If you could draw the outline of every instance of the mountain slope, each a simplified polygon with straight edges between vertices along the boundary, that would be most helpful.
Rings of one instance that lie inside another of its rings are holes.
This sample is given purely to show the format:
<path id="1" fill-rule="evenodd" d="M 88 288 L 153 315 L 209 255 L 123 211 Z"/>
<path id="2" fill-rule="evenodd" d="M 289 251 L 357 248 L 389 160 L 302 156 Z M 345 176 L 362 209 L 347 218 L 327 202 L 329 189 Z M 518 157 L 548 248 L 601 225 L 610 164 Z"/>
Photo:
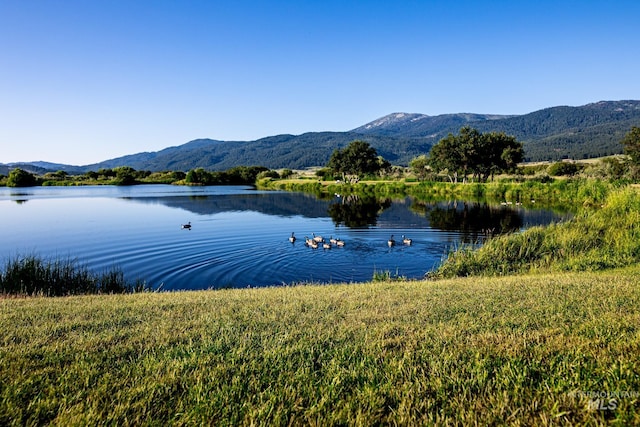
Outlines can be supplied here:
<path id="1" fill-rule="evenodd" d="M 110 168 L 126 165 L 138 170 L 187 170 L 199 167 L 211 170 L 225 170 L 238 165 L 258 165 L 273 168 L 285 168 L 298 169 L 326 164 L 334 150 L 345 146 L 355 139 L 365 140 L 378 150 L 378 153 L 393 163 L 405 164 L 412 158 L 431 149 L 431 141 L 411 138 L 398 138 L 374 135 L 363 135 L 351 132 L 312 132 L 296 136 L 292 135 L 277 135 L 249 142 L 216 141 L 207 139 L 195 140 L 178 147 L 172 147 L 153 153 L 142 153 L 126 156 L 87 166 L 88 169 Z"/>
<path id="2" fill-rule="evenodd" d="M 516 136 L 524 145 L 526 158 L 532 160 L 554 160 L 560 158 L 589 158 L 621 153 L 622 149 L 620 142 L 633 126 L 640 126 L 640 101 L 610 101 L 590 104 L 579 107 L 554 107 L 541 110 L 525 115 L 511 118 L 496 122 L 490 127 L 483 123 L 477 123 L 477 128 L 482 131 L 495 130 Z"/>
<path id="3" fill-rule="evenodd" d="M 446 114 L 435 116 L 430 116 L 422 114 L 394 113 L 376 120 L 353 130 L 352 132 L 371 135 L 382 135 L 399 137 L 420 138 L 434 138 L 444 133 L 445 135 L 452 129 L 458 129 L 466 124 L 507 118 L 512 116 L 491 115 L 466 113 L 450 114 Z"/>
<path id="4" fill-rule="evenodd" d="M 464 113 L 433 116 L 421 114 L 393 113 L 347 132 L 311 132 L 300 135 L 276 135 L 252 141 L 218 141 L 210 139 L 200 139 L 158 151 L 133 154 L 82 167 L 36 162 L 31 163 L 33 170 L 66 170 L 71 173 L 126 166 L 139 170 L 188 170 L 199 167 L 211 170 L 225 170 L 235 166 L 261 165 L 274 169 L 283 168 L 297 169 L 325 165 L 336 148 L 343 148 L 355 139 L 365 140 L 382 156 L 393 164 L 406 165 L 412 158 L 429 152 L 431 146 L 450 133 L 457 133 L 462 126 L 468 125 L 482 132 L 498 131 L 513 135 L 524 144 L 525 160 L 534 161 L 597 157 L 622 152 L 621 140 L 632 126 L 640 126 L 640 101 L 604 101 L 577 107 L 562 106 L 547 108 L 524 115 L 512 116 Z M 0 172 L 7 170 L 13 165 L 0 165 Z"/>
<path id="5" fill-rule="evenodd" d="M 620 141 L 632 126 L 640 126 L 640 101 L 603 101 L 578 107 L 561 106 L 548 108 L 519 116 L 498 116 L 470 114 L 455 114 L 430 117 L 430 116 L 396 113 L 382 118 L 361 127 L 356 131 L 368 134 L 387 135 L 397 137 L 418 137 L 440 139 L 450 133 L 457 133 L 462 125 L 468 125 L 484 132 L 498 131 L 513 135 L 524 144 L 526 159 L 534 161 L 543 160 L 556 160 L 562 158 L 583 158 L 603 156 L 622 152 Z"/>

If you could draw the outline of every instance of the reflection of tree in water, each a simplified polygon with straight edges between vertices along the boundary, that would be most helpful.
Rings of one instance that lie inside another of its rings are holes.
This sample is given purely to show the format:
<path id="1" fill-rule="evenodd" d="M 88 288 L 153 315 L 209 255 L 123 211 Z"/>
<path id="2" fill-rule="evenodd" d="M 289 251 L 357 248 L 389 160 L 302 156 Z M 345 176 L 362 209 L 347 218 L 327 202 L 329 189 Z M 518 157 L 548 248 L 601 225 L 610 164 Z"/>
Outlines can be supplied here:
<path id="1" fill-rule="evenodd" d="M 523 224 L 522 216 L 515 210 L 505 207 L 494 207 L 485 203 L 471 202 L 455 202 L 435 204 L 428 204 L 416 202 L 412 209 L 423 213 L 429 220 L 431 228 L 450 231 L 457 231 L 461 233 L 463 241 L 473 243 L 491 236 L 515 231 L 520 229 Z"/>
<path id="2" fill-rule="evenodd" d="M 391 202 L 389 199 L 379 200 L 373 196 L 350 195 L 340 198 L 341 202 L 329 204 L 328 213 L 336 225 L 344 224 L 346 226 L 351 228 L 375 226 L 380 213 L 391 206 Z"/>

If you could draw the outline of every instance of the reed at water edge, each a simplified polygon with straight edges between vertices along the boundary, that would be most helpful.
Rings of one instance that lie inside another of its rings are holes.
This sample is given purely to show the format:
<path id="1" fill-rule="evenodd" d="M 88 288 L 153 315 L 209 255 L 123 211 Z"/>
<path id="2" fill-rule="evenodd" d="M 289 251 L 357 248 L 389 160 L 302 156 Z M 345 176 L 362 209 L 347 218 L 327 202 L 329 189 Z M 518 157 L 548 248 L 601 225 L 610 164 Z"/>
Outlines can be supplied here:
<path id="1" fill-rule="evenodd" d="M 640 262 L 640 195 L 636 189 L 629 187 L 613 191 L 605 198 L 601 208 L 583 208 L 569 221 L 549 225 L 533 227 L 524 231 L 491 239 L 480 248 L 462 247 L 449 253 L 438 269 L 429 275 L 433 278 L 440 278 L 460 276 L 501 275 L 524 273 L 540 271 L 594 271 L 631 265 Z"/>
<path id="2" fill-rule="evenodd" d="M 106 294 L 139 292 L 147 289 L 145 282 L 138 280 L 132 283 L 125 279 L 123 271 L 115 266 L 100 273 L 93 272 L 86 266 L 71 258 L 47 260 L 35 255 L 18 255 L 6 261 L 4 266 L 0 273 L 0 294 L 27 295 L 35 295 L 48 297 L 87 294 Z"/>

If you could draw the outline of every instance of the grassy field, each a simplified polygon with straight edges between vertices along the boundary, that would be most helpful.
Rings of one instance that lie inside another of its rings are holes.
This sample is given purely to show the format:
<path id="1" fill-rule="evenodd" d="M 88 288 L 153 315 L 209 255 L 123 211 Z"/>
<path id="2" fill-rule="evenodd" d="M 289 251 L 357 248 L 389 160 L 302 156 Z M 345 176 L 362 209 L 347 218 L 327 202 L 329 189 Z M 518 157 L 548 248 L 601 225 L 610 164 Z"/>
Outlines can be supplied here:
<path id="1" fill-rule="evenodd" d="M 418 282 L 399 282 L 214 291 L 41 298 L 0 298 L 0 425 L 97 425 L 303 424 L 320 425 L 422 424 L 475 425 L 640 424 L 640 290 L 637 279 L 640 267 L 600 272 L 526 275 L 497 278 L 463 278 Z"/>

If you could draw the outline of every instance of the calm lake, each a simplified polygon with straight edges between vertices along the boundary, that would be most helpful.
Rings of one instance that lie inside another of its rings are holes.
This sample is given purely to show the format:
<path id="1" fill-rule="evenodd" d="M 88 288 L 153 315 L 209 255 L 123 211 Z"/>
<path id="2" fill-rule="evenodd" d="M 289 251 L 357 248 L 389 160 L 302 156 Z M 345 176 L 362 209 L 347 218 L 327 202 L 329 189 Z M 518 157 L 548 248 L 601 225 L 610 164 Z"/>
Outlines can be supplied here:
<path id="1" fill-rule="evenodd" d="M 302 193 L 256 191 L 250 187 L 235 186 L 192 187 L 161 185 L 141 185 L 128 187 L 99 186 L 69 187 L 0 188 L 0 258 L 3 262 L 18 255 L 34 254 L 47 258 L 75 259 L 97 272 L 118 266 L 129 280 L 142 279 L 155 289 L 176 290 L 277 285 L 309 282 L 320 283 L 370 281 L 376 271 L 410 278 L 420 278 L 439 264 L 449 250 L 463 243 L 481 243 L 487 234 L 516 231 L 534 225 L 560 221 L 569 216 L 546 210 L 468 202 L 425 203 L 408 198 L 397 200 L 336 196 L 327 201 Z M 345 241 L 344 247 L 310 249 L 303 239 L 313 233 L 329 238 L 336 237 Z M 402 245 L 402 234 L 413 239 L 410 246 Z M 390 248 L 387 243 L 391 234 L 398 243 Z M 291 244 L 288 239 L 293 231 L 298 240 Z M 181 224 L 191 222 L 191 229 L 182 229 Z"/>

